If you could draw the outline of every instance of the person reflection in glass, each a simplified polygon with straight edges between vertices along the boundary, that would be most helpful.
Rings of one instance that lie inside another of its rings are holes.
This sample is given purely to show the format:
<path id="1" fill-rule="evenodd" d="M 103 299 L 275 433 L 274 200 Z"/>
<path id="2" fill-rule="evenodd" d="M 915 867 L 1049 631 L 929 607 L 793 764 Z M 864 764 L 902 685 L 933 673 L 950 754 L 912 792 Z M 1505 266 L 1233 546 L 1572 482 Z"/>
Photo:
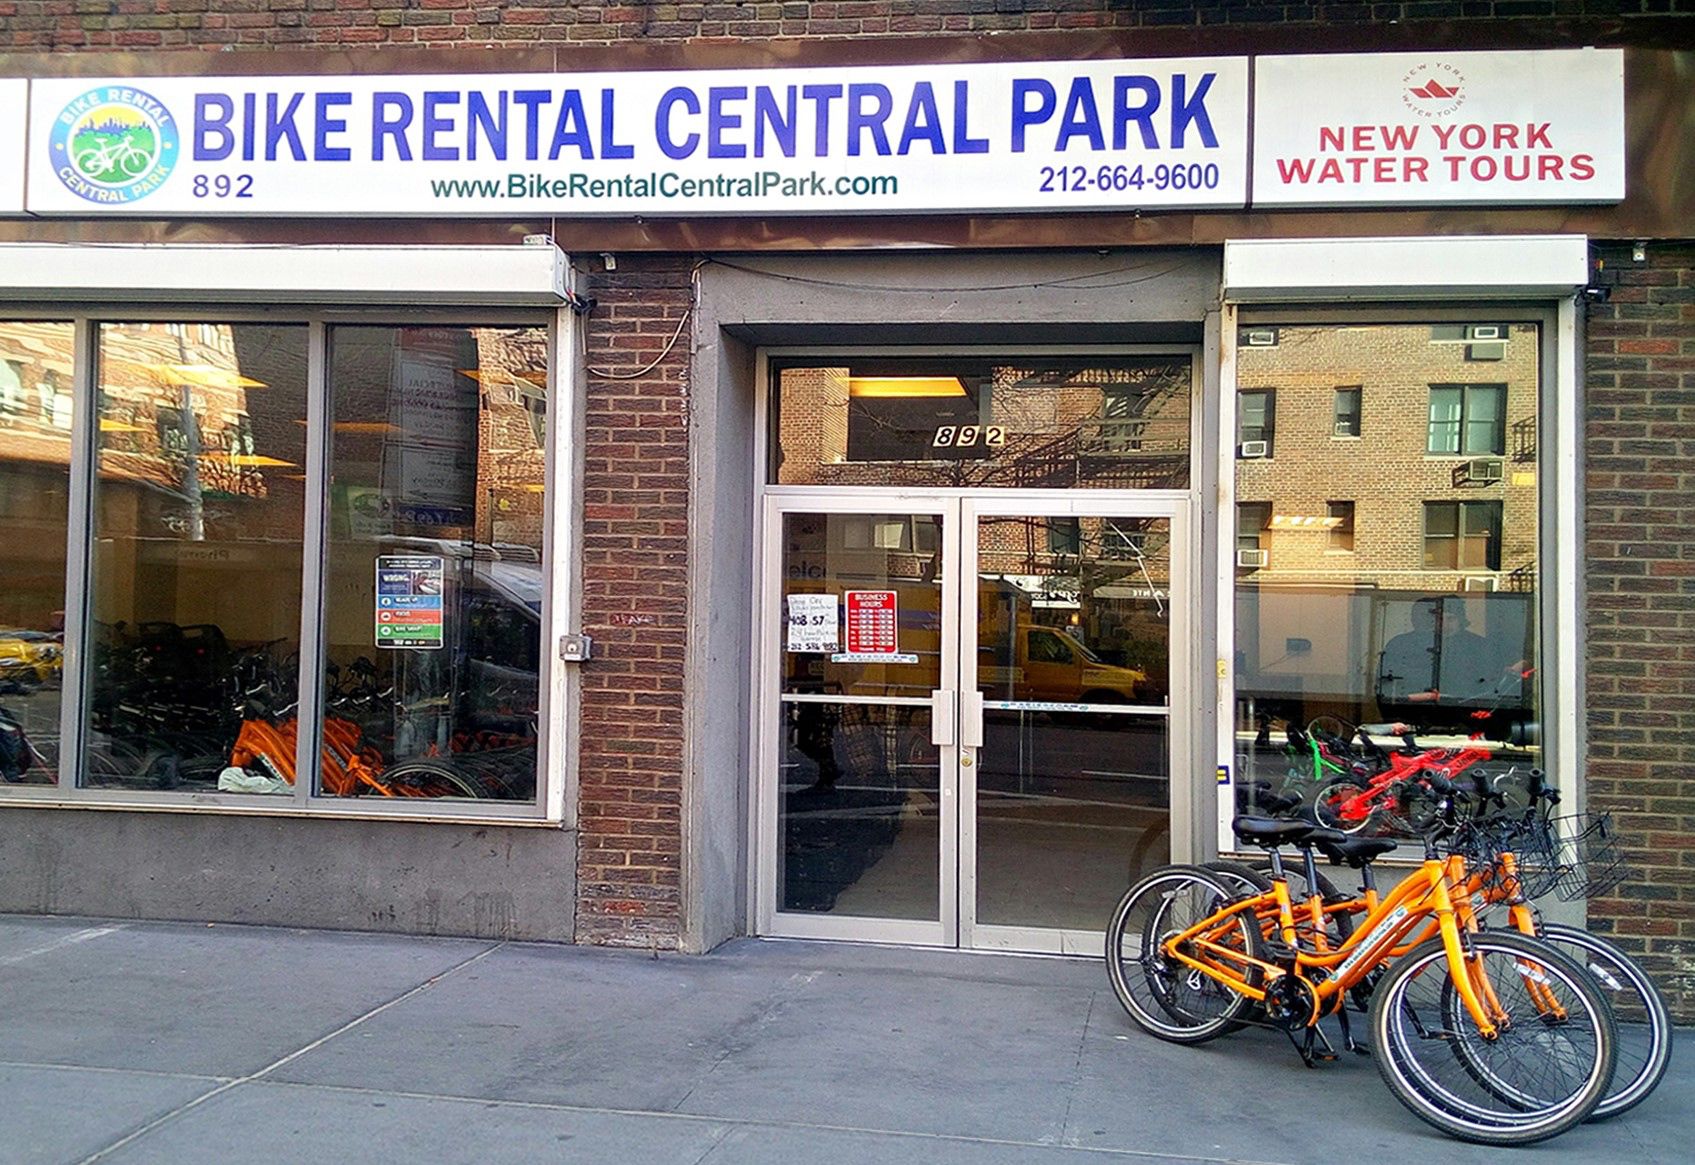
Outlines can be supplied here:
<path id="1" fill-rule="evenodd" d="M 1513 651 L 1471 631 L 1464 601 L 1435 596 L 1415 600 L 1410 609 L 1411 629 L 1388 640 L 1381 654 L 1378 678 L 1378 700 L 1383 713 L 1426 725 L 1458 727 L 1501 708 L 1504 702 L 1520 703 L 1523 660 Z"/>

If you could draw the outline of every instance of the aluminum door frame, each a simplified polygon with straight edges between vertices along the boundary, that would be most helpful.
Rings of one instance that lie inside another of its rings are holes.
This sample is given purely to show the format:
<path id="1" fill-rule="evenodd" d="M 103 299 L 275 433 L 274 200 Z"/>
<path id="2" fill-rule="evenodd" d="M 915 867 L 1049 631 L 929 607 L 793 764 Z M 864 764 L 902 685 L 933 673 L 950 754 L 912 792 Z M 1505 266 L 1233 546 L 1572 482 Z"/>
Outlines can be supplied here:
<path id="1" fill-rule="evenodd" d="M 984 517 L 1129 517 L 1169 520 L 1170 572 L 1167 600 L 1170 612 L 1167 762 L 1170 779 L 1169 802 L 1172 862 L 1193 860 L 1191 841 L 1198 789 L 1190 763 L 1195 656 L 1190 613 L 1196 597 L 1191 588 L 1193 552 L 1187 495 L 1173 491 L 1002 491 L 963 498 L 957 536 L 961 549 L 957 661 L 977 661 L 978 587 L 962 581 L 976 578 L 979 559 L 978 519 Z M 1104 952 L 1105 913 L 1099 930 L 1075 930 L 977 924 L 976 919 L 977 858 L 976 783 L 978 768 L 974 750 L 970 766 L 956 764 L 960 829 L 958 884 L 959 945 L 963 948 L 1003 950 L 1098 957 Z M 975 674 L 956 679 L 961 691 L 976 692 Z"/>
<path id="2" fill-rule="evenodd" d="M 941 519 L 942 579 L 960 578 L 960 500 L 929 490 L 857 490 L 838 494 L 767 494 L 761 520 L 760 614 L 755 672 L 756 760 L 754 790 L 756 831 L 755 933 L 772 936 L 950 947 L 956 945 L 958 928 L 959 823 L 957 717 L 959 586 L 941 586 L 941 692 L 949 694 L 928 701 L 915 697 L 870 698 L 867 702 L 892 706 L 932 706 L 932 739 L 954 742 L 937 744 L 939 756 L 938 869 L 938 912 L 936 922 L 777 911 L 779 735 L 775 728 L 781 703 L 782 603 L 783 571 L 782 522 L 789 513 L 934 515 Z M 944 715 L 950 718 L 941 734 L 936 730 Z"/>

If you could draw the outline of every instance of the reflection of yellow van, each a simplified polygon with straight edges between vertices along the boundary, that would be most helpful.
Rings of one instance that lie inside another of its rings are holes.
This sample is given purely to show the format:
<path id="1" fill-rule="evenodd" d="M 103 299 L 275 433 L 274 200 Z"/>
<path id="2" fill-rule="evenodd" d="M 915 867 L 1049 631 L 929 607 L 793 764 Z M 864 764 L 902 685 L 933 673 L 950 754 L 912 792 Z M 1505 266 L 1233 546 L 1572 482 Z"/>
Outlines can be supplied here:
<path id="1" fill-rule="evenodd" d="M 1134 703 L 1147 675 L 1141 670 L 1108 664 L 1065 629 L 1021 623 L 1016 626 L 1013 658 L 1008 659 L 1005 641 L 988 640 L 979 647 L 978 685 L 998 698 L 1022 701 L 1100 703 Z"/>

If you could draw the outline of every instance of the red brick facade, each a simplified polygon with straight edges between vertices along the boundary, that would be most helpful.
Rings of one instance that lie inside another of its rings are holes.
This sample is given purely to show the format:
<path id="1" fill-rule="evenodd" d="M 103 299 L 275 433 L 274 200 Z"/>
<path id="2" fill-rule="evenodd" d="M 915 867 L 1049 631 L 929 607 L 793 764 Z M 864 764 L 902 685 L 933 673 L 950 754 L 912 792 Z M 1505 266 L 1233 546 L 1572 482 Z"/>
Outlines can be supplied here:
<path id="1" fill-rule="evenodd" d="M 0 4 L 0 47 L 34 51 L 346 47 L 384 45 L 623 45 L 706 40 L 741 41 L 1096 30 L 1174 30 L 1277 25 L 1372 26 L 1441 22 L 1448 25 L 1540 18 L 1584 19 L 1610 23 L 1695 13 L 1695 0 L 1402 0 L 1390 3 L 1283 3 L 1225 0 L 1186 4 L 1168 0 L 729 0 L 703 3 L 617 0 L 601 3 L 546 0 L 13 0 Z"/>
<path id="2" fill-rule="evenodd" d="M 597 641 L 597 661 L 584 671 L 580 741 L 578 941 L 674 948 L 679 938 L 682 721 L 687 590 L 688 418 L 688 314 L 692 293 L 688 260 L 623 258 L 616 273 L 597 277 L 591 292 L 600 300 L 585 327 L 588 374 L 583 527 L 584 629 Z"/>
<path id="3" fill-rule="evenodd" d="M 1587 775 L 1592 811 L 1614 811 L 1638 873 L 1606 899 L 1591 902 L 1590 925 L 1638 953 L 1684 1018 L 1695 1015 L 1695 527 L 1690 526 L 1695 500 L 1695 246 L 1687 242 L 1648 243 L 1642 262 L 1634 261 L 1631 246 L 1599 246 L 1599 282 L 1612 285 L 1610 302 L 1589 308 L 1586 386 Z"/>

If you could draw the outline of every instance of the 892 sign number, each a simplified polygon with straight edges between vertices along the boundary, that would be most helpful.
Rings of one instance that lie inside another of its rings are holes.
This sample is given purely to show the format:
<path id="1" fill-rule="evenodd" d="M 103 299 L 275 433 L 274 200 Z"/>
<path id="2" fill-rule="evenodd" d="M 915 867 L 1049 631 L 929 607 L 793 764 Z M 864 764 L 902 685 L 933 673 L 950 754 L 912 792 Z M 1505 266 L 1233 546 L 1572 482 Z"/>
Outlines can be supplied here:
<path id="1" fill-rule="evenodd" d="M 938 426 L 932 442 L 932 447 L 941 448 L 1003 447 L 1007 441 L 1003 425 L 974 425 L 952 426 Z"/>

